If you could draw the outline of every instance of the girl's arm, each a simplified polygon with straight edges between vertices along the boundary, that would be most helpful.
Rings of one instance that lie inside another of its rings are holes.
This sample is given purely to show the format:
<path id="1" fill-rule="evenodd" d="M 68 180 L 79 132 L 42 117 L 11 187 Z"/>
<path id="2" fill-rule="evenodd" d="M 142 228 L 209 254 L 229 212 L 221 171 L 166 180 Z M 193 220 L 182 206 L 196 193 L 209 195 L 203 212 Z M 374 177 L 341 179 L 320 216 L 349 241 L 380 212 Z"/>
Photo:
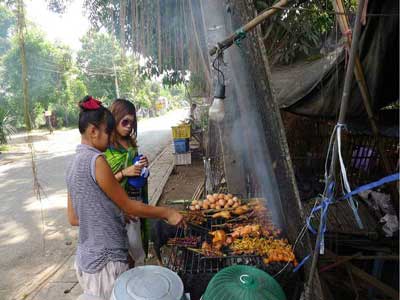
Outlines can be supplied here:
<path id="1" fill-rule="evenodd" d="M 133 165 L 121 170 L 114 174 L 115 179 L 119 182 L 121 182 L 126 176 L 130 177 L 131 176 L 140 176 L 143 165 L 141 164 L 137 165 Z"/>
<path id="2" fill-rule="evenodd" d="M 99 156 L 96 160 L 95 169 L 95 174 L 96 180 L 103 192 L 117 205 L 127 214 L 132 216 L 163 219 L 167 220 L 170 225 L 177 225 L 181 223 L 183 219 L 182 215 L 175 210 L 165 207 L 155 207 L 147 205 L 137 201 L 131 201 L 123 189 L 118 183 L 107 162 L 103 156 Z"/>
<path id="3" fill-rule="evenodd" d="M 68 194 L 68 200 L 67 209 L 68 219 L 71 225 L 74 226 L 79 226 L 79 221 L 77 216 L 76 215 L 72 205 L 72 200 L 69 193 Z"/>

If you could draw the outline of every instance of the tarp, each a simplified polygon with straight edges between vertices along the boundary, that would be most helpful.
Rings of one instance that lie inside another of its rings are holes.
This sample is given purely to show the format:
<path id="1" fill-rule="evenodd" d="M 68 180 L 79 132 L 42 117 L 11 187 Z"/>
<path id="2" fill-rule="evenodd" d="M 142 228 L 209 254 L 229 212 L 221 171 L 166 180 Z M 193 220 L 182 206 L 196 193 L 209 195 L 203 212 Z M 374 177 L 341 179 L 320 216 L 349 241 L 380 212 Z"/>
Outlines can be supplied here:
<path id="1" fill-rule="evenodd" d="M 345 73 L 346 53 L 342 44 L 322 58 L 312 61 L 301 61 L 288 66 L 279 67 L 271 69 L 272 81 L 272 87 L 277 101 L 280 107 L 291 112 L 312 117 L 321 117 L 336 118 L 339 112 Z M 368 14 L 374 14 L 367 17 L 367 23 L 362 29 L 359 48 L 359 54 L 371 97 L 371 105 L 374 113 L 399 99 L 399 1 L 391 1 L 369 0 L 368 5 Z M 355 119 L 359 119 L 366 116 L 362 98 L 356 80 L 353 78 L 353 82 L 347 117 Z"/>

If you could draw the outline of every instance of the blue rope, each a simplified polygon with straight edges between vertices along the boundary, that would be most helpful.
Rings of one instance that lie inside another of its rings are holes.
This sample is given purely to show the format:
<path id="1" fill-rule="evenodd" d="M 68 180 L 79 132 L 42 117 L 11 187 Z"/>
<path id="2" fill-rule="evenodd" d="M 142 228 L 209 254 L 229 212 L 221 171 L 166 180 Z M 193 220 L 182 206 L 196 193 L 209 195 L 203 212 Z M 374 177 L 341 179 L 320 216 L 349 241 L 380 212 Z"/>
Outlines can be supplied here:
<path id="1" fill-rule="evenodd" d="M 293 270 L 293 272 L 297 272 L 308 260 L 311 256 L 311 254 L 308 254 L 307 256 L 303 258 L 303 259 Z"/>
<path id="2" fill-rule="evenodd" d="M 319 232 L 312 227 L 311 222 L 311 218 L 313 217 L 314 213 L 320 210 L 321 210 L 321 219 L 322 225 L 320 235 L 321 235 L 320 244 L 318 245 L 318 249 L 324 248 L 324 236 L 326 231 L 327 225 L 326 226 L 327 221 L 327 217 L 329 206 L 333 202 L 334 192 L 335 183 L 333 181 L 329 183 L 328 188 L 326 192 L 326 196 L 324 199 L 321 203 L 321 204 L 313 208 L 311 212 L 309 217 L 306 220 L 307 224 L 307 228 L 315 235 Z"/>
<path id="3" fill-rule="evenodd" d="M 323 223 L 321 233 L 321 242 L 314 251 L 318 251 L 323 243 L 323 239 L 326 228 L 326 221 L 329 205 L 345 200 L 351 197 L 364 191 L 372 189 L 382 185 L 388 183 L 400 180 L 400 174 L 399 172 L 387 176 L 376 181 L 368 184 L 363 185 L 357 188 L 351 192 L 340 198 L 335 201 L 333 201 L 334 182 L 331 182 L 328 188 L 327 196 L 321 203 L 321 204 L 312 209 L 309 216 L 306 220 L 306 224 L 308 229 L 315 235 L 318 233 L 311 225 L 311 219 L 314 213 L 321 209 L 322 219 Z M 302 260 L 293 270 L 293 272 L 297 272 L 308 260 L 312 256 L 309 254 L 302 259 Z"/>
<path id="4" fill-rule="evenodd" d="M 372 189 L 384 184 L 395 181 L 400 180 L 400 174 L 399 172 L 387 176 L 377 181 L 361 186 L 357 188 L 351 192 L 342 197 L 337 200 L 338 201 L 346 200 L 352 196 L 360 193 L 367 190 Z"/>

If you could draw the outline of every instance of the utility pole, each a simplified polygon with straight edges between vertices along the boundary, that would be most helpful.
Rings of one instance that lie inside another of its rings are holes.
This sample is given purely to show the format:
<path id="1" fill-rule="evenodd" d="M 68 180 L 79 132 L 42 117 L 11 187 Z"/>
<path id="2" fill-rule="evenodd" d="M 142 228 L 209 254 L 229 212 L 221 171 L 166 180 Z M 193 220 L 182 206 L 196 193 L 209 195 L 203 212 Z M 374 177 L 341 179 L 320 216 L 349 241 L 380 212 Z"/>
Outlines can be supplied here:
<path id="1" fill-rule="evenodd" d="M 117 73 L 115 63 L 113 58 L 113 68 L 115 83 L 116 95 L 118 99 L 120 96 L 119 87 Z"/>
<path id="2" fill-rule="evenodd" d="M 112 61 L 113 67 L 114 79 L 116 96 L 118 99 L 120 95 L 119 91 L 119 88 L 117 74 L 115 63 L 114 52 L 113 50 L 112 53 Z M 114 16 L 112 19 L 112 25 L 113 39 L 113 43 L 117 44 L 116 38 L 115 21 Z M 121 60 L 124 61 L 124 57 L 122 57 L 124 52 L 124 50 L 120 50 L 122 51 L 121 54 Z M 110 7 L 109 11 L 112 16 L 113 16 L 113 13 L 111 8 Z M 114 51 L 114 46 L 113 45 L 113 49 Z M 123 3 L 123 1 L 120 2 Z"/>

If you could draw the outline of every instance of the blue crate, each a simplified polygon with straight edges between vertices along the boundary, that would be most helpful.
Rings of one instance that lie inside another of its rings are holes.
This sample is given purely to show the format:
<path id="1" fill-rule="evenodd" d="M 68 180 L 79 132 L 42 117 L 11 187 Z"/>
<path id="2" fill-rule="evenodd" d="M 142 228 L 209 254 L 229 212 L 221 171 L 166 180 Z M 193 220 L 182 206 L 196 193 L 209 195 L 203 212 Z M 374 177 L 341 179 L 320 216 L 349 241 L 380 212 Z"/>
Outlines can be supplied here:
<path id="1" fill-rule="evenodd" d="M 174 143 L 175 153 L 185 153 L 189 151 L 189 139 L 174 139 Z"/>

